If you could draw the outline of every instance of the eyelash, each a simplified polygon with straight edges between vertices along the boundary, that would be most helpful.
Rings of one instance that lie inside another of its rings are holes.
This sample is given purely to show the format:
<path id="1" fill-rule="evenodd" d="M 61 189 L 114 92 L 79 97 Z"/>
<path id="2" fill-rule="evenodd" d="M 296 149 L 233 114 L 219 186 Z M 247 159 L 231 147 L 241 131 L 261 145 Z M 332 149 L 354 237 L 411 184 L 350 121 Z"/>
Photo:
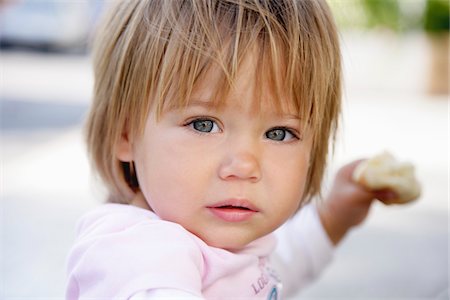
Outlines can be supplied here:
<path id="1" fill-rule="evenodd" d="M 212 132 L 215 126 L 217 126 L 217 130 L 222 131 L 222 127 L 219 124 L 219 122 L 210 117 L 195 117 L 197 118 L 190 119 L 186 121 L 183 125 L 183 126 L 188 127 L 195 133 L 201 135 L 213 133 L 213 134 L 217 132 Z M 291 135 L 293 139 L 298 140 L 302 140 L 302 139 L 299 133 L 294 129 L 287 127 L 281 126 L 279 127 L 275 127 L 271 128 L 264 133 L 264 136 L 270 140 L 277 142 L 290 142 L 288 141 L 280 140 L 276 140 L 268 138 L 267 134 L 272 131 L 278 130 L 282 130 L 286 132 Z M 213 123 L 211 131 L 202 131 L 195 128 L 194 125 L 195 122 L 201 122 L 208 121 Z"/>
<path id="2" fill-rule="evenodd" d="M 198 134 L 202 135 L 206 134 L 210 134 L 216 125 L 220 133 L 222 130 L 220 125 L 219 127 L 219 122 L 210 117 L 195 117 L 197 118 L 190 119 L 183 124 L 183 126 L 188 127 L 195 133 Z M 214 123 L 212 124 L 213 128 L 208 132 L 209 131 L 204 131 L 198 130 L 194 127 L 194 123 L 197 122 L 203 122 L 208 121 Z"/>
<path id="3" fill-rule="evenodd" d="M 270 129 L 266 131 L 264 135 L 268 138 L 267 136 L 268 133 L 272 131 L 278 130 L 282 130 L 286 132 L 292 136 L 292 139 L 298 140 L 302 140 L 297 130 L 288 127 L 284 127 L 282 126 L 280 127 L 275 127 Z M 280 140 L 274 140 L 269 138 L 271 140 L 281 142 L 289 142 L 289 139 L 288 141 Z"/>

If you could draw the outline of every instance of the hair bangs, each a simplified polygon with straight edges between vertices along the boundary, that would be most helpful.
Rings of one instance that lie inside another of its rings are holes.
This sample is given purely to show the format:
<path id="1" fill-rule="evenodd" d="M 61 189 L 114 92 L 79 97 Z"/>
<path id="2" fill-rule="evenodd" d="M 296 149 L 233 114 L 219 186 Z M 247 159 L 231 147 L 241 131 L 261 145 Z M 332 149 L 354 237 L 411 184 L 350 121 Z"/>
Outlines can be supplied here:
<path id="1" fill-rule="evenodd" d="M 169 12 L 167 16 L 169 30 L 163 30 L 168 33 L 165 39 L 166 46 L 165 59 L 159 63 L 159 74 L 153 92 L 149 96 L 156 107 L 157 116 L 167 109 L 184 107 L 189 104 L 192 94 L 204 81 L 213 86 L 214 92 L 210 100 L 217 108 L 226 103 L 227 95 L 234 85 L 241 67 L 251 54 L 256 55 L 255 73 L 259 96 L 253 102 L 256 110 L 262 105 L 270 104 L 278 113 L 289 111 L 299 115 L 305 126 L 310 122 L 313 105 L 313 98 L 304 96 L 302 91 L 311 89 L 307 65 L 301 65 L 305 62 L 296 51 L 299 44 L 300 28 L 295 20 L 299 19 L 296 9 L 286 9 L 282 0 L 279 7 L 264 5 L 265 1 L 257 2 L 229 1 L 226 6 L 223 1 L 216 7 L 205 5 L 197 7 L 194 1 L 184 8 L 193 14 Z M 271 99 L 264 104 L 262 99 Z M 195 12 L 202 9 L 207 11 Z M 183 10 L 182 6 L 178 9 Z"/>

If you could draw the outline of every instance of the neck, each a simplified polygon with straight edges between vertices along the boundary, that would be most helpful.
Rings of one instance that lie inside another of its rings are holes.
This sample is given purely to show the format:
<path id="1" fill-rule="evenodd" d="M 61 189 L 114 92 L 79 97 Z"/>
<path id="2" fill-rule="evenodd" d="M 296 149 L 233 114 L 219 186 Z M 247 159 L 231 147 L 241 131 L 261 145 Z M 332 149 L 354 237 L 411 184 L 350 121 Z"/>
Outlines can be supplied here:
<path id="1" fill-rule="evenodd" d="M 152 211 L 151 207 L 148 204 L 142 193 L 139 190 L 130 202 L 130 205 L 133 205 L 140 208 Z"/>

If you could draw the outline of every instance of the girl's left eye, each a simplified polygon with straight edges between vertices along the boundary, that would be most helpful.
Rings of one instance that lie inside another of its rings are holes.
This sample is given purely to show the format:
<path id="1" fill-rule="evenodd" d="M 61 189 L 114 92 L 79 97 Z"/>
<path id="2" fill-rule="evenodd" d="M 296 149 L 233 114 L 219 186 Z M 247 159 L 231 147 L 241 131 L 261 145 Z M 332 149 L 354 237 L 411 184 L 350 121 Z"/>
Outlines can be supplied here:
<path id="1" fill-rule="evenodd" d="M 186 125 L 197 131 L 203 133 L 216 133 L 220 131 L 219 127 L 216 122 L 210 119 L 202 118 L 200 119 L 196 119 L 191 121 Z"/>
<path id="2" fill-rule="evenodd" d="M 286 128 L 280 127 L 282 128 L 274 128 L 270 130 L 265 133 L 266 138 L 276 141 L 289 141 L 293 139 L 298 139 L 297 135 L 293 133 L 293 131 L 287 128 Z"/>

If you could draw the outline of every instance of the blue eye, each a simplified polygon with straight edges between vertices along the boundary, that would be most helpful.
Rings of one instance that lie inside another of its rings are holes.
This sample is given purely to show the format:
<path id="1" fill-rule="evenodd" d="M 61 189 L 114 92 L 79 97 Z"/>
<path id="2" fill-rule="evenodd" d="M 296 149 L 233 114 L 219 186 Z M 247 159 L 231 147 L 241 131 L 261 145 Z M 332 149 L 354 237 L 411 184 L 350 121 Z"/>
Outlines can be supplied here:
<path id="1" fill-rule="evenodd" d="M 199 132 L 206 133 L 214 133 L 219 132 L 219 128 L 216 122 L 212 120 L 208 119 L 196 119 L 187 124 L 188 125 L 195 130 Z"/>
<path id="2" fill-rule="evenodd" d="M 292 131 L 286 128 L 273 128 L 265 133 L 266 138 L 276 141 L 286 141 L 294 139 L 298 139 L 296 135 L 292 133 Z"/>

